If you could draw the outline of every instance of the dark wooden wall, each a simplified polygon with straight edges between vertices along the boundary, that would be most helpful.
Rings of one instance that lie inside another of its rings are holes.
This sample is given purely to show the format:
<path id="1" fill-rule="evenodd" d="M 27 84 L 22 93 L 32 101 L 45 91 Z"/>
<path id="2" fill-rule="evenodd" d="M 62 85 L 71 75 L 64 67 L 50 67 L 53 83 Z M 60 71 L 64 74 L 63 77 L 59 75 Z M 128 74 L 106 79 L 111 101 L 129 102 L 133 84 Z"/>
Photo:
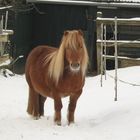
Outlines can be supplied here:
<path id="1" fill-rule="evenodd" d="M 107 18 L 116 16 L 120 18 L 125 18 L 140 17 L 140 9 L 124 8 L 109 9 L 99 8 L 95 6 L 83 6 L 67 5 L 35 4 L 35 8 L 29 12 L 30 11 L 20 12 L 16 12 L 14 18 L 15 22 L 14 27 L 15 33 L 13 41 L 14 47 L 14 51 L 13 56 L 16 57 L 21 54 L 25 56 L 24 59 L 15 64 L 14 69 L 15 73 L 24 73 L 24 68 L 26 60 L 26 58 L 31 50 L 38 45 L 43 44 L 47 44 L 56 47 L 58 47 L 60 43 L 62 35 L 65 30 L 78 29 L 82 29 L 84 32 L 88 51 L 90 59 L 89 72 L 91 72 L 96 71 L 97 67 L 96 56 L 96 15 L 97 11 L 101 11 L 103 13 L 103 17 L 107 17 Z M 138 26 L 136 29 L 132 29 L 132 27 L 119 27 L 119 39 L 130 39 L 134 40 L 135 39 L 140 38 L 140 29 Z M 107 37 L 110 38 L 113 36 L 111 27 L 110 27 L 107 32 Z M 131 55 L 136 55 L 136 51 L 138 56 L 140 56 L 140 52 L 137 50 L 133 49 L 133 54 Z M 112 63 L 107 67 L 112 67 L 114 63 Z M 128 54 L 127 50 L 123 50 Z"/>

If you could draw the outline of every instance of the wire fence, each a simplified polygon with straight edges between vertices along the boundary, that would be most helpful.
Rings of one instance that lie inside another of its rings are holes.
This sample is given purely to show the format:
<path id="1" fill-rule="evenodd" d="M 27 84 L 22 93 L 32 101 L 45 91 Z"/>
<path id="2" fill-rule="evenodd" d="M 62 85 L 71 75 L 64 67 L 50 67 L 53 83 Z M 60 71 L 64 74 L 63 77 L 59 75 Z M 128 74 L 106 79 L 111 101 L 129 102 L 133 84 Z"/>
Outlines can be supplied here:
<path id="1" fill-rule="evenodd" d="M 117 39 L 118 35 L 117 33 L 118 33 L 117 27 L 118 27 L 117 21 L 117 17 L 115 17 L 114 20 L 114 30 L 112 30 L 113 34 L 113 37 L 111 37 L 115 40 L 107 40 L 106 37 L 106 24 L 102 24 L 104 23 L 102 22 L 101 21 L 100 30 L 100 37 L 98 38 L 101 38 L 97 40 L 98 44 L 100 42 L 101 45 L 99 46 L 101 47 L 100 51 L 101 59 L 100 57 L 101 61 L 100 65 L 101 71 L 101 80 L 100 78 L 101 88 L 103 84 L 103 74 L 105 75 L 105 79 L 106 79 L 106 75 L 107 75 L 113 79 L 114 79 L 115 87 L 114 86 L 115 92 L 115 96 L 114 100 L 117 101 L 117 93 L 118 85 L 118 81 L 122 83 L 127 84 L 133 86 L 140 86 L 140 84 L 128 82 L 129 81 L 122 80 L 119 78 L 118 77 L 118 57 L 119 59 L 118 52 L 118 46 L 120 46 L 126 44 L 136 43 L 140 44 L 140 38 L 136 39 L 137 40 L 124 41 L 120 41 Z M 106 72 L 106 58 L 109 57 L 114 58 L 115 62 L 115 75 L 113 76 L 111 75 Z M 106 49 L 107 47 L 111 47 L 112 45 L 114 48 L 114 56 L 107 55 Z M 108 44 L 108 43 L 112 43 L 113 44 Z M 103 19 L 101 20 L 103 21 Z"/>
<path id="2" fill-rule="evenodd" d="M 133 86 L 140 86 L 140 84 L 133 83 L 123 80 L 122 80 L 118 78 L 118 81 L 125 84 Z M 115 77 L 110 74 L 106 73 L 106 75 L 107 75 L 111 78 L 115 80 Z"/>

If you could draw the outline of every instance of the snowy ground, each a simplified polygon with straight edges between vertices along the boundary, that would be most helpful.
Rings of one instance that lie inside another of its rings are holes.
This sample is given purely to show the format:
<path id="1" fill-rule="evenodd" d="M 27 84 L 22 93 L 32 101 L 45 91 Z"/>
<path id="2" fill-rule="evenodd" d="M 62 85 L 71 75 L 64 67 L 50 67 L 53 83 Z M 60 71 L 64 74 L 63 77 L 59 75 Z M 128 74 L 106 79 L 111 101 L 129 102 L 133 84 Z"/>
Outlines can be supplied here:
<path id="1" fill-rule="evenodd" d="M 66 116 L 67 110 L 68 98 L 64 98 L 63 101 L 62 122 L 62 126 L 56 126 L 53 122 L 53 116 L 54 112 L 53 107 L 53 100 L 51 99 L 47 100 L 45 107 L 45 116 L 39 120 L 33 120 L 27 115 L 26 110 L 28 95 L 28 87 L 25 80 L 24 76 L 19 76 L 15 76 L 6 78 L 0 75 L 0 140 L 140 140 L 140 86 L 132 86 L 124 84 L 119 81 L 118 96 L 118 101 L 114 103 L 114 80 L 108 77 L 106 81 L 104 79 L 102 89 L 100 86 L 100 76 L 86 78 L 86 80 L 84 88 L 83 93 L 78 102 L 75 118 L 76 124 L 69 126 L 67 125 Z M 123 69 L 119 69 L 119 78 L 133 83 L 140 84 L 140 67 L 137 66 Z M 114 75 L 114 71 L 110 71 L 107 73 Z"/>

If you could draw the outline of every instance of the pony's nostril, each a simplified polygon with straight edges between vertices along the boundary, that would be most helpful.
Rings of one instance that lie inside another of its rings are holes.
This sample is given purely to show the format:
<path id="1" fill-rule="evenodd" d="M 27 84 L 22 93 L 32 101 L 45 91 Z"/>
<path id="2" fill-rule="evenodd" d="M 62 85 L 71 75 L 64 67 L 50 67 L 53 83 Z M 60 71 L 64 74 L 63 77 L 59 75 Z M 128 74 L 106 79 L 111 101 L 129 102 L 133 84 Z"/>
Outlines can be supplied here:
<path id="1" fill-rule="evenodd" d="M 79 68 L 80 66 L 80 64 L 78 63 L 71 63 L 71 67 L 75 69 Z"/>
<path id="2" fill-rule="evenodd" d="M 79 63 L 78 64 L 77 62 L 76 67 L 79 67 Z"/>

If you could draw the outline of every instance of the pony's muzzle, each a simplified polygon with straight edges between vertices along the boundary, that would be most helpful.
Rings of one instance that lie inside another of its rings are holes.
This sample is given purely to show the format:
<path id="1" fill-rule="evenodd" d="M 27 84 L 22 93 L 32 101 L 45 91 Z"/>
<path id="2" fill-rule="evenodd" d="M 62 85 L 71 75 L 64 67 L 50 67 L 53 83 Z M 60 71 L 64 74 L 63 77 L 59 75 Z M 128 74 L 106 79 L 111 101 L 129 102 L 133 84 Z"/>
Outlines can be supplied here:
<path id="1" fill-rule="evenodd" d="M 80 63 L 76 62 L 75 63 L 71 63 L 70 65 L 70 69 L 73 71 L 75 71 L 75 72 L 80 70 Z"/>

